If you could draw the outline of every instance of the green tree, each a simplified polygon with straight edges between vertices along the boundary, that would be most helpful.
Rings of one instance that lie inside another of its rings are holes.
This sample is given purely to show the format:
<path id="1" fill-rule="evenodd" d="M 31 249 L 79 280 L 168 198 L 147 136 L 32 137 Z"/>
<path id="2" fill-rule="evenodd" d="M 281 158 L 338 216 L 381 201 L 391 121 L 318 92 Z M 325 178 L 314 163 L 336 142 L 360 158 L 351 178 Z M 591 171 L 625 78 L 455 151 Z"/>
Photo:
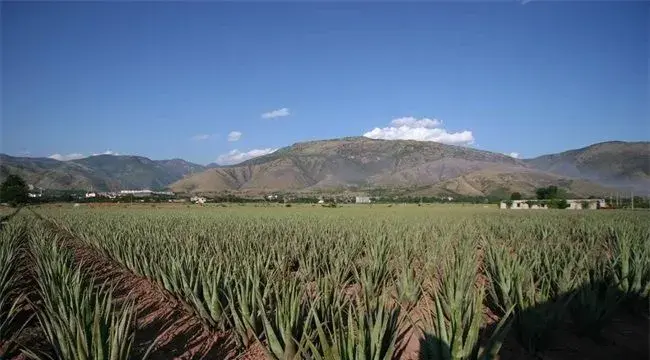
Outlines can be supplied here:
<path id="1" fill-rule="evenodd" d="M 0 202 L 6 202 L 13 206 L 26 203 L 28 200 L 28 187 L 24 180 L 20 176 L 16 175 L 9 175 L 5 180 L 0 186 Z"/>
<path id="2" fill-rule="evenodd" d="M 566 198 L 566 192 L 558 188 L 557 186 L 552 185 L 550 186 L 536 189 L 536 195 L 538 200 L 546 200 L 562 198 Z"/>
<path id="3" fill-rule="evenodd" d="M 561 209 L 565 209 L 569 207 L 569 205 L 566 199 L 559 199 L 555 198 L 557 199 L 552 199 L 549 203 L 549 207 L 552 208 Z"/>
<path id="4" fill-rule="evenodd" d="M 521 193 L 517 192 L 513 192 L 510 197 L 510 200 L 521 200 L 522 198 L 522 197 Z"/>

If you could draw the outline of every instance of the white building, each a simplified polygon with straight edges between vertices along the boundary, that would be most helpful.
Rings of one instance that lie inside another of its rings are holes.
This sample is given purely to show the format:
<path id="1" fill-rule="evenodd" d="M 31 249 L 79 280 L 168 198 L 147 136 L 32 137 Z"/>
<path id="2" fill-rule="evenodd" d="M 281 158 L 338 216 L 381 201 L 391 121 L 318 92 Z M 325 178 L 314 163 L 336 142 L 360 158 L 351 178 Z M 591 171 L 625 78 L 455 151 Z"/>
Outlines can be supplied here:
<path id="1" fill-rule="evenodd" d="M 93 198 L 97 197 L 97 194 L 94 192 L 88 192 L 85 194 L 85 198 Z"/>
<path id="2" fill-rule="evenodd" d="M 548 209 L 548 205 L 539 200 L 504 200 L 500 202 L 500 209 Z M 598 209 L 607 207 L 606 203 L 604 199 L 568 199 L 566 203 L 570 206 L 566 209 L 572 209 L 576 210 L 583 209 Z M 511 202 L 511 206 L 508 208 L 508 202 Z"/>
<path id="3" fill-rule="evenodd" d="M 370 197 L 364 196 L 359 196 L 355 197 L 355 203 L 360 204 L 364 204 L 371 203 Z"/>
<path id="4" fill-rule="evenodd" d="M 568 209 L 598 209 L 607 207 L 606 201 L 603 199 L 572 199 L 567 201 L 569 205 Z"/>
<path id="5" fill-rule="evenodd" d="M 197 196 L 194 196 L 190 198 L 190 200 L 191 202 L 197 204 L 204 204 L 206 202 L 206 198 Z"/>
<path id="6" fill-rule="evenodd" d="M 153 192 L 153 191 L 145 189 L 146 190 L 121 190 L 119 193 L 120 196 L 130 195 L 137 196 L 151 196 Z"/>
<path id="7" fill-rule="evenodd" d="M 99 192 L 101 193 L 97 193 L 98 198 L 99 197 L 103 197 L 111 199 L 115 199 L 118 195 L 117 193 L 111 192 Z"/>

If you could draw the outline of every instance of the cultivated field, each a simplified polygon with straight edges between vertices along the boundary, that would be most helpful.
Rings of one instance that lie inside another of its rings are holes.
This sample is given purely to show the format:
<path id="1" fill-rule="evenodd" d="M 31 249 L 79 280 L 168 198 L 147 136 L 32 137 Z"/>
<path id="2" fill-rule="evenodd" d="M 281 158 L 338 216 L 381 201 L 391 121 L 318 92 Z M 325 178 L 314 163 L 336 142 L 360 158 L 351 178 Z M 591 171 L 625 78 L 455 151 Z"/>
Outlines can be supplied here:
<path id="1" fill-rule="evenodd" d="M 306 205 L 289 207 L 220 206 L 122 206 L 98 207 L 64 205 L 24 209 L 7 223 L 0 238 L 0 356 L 65 359 L 332 359 L 540 359 L 644 359 L 648 357 L 648 300 L 650 288 L 650 212 L 548 210 L 544 211 L 510 211 L 480 206 L 347 206 L 336 208 Z"/>

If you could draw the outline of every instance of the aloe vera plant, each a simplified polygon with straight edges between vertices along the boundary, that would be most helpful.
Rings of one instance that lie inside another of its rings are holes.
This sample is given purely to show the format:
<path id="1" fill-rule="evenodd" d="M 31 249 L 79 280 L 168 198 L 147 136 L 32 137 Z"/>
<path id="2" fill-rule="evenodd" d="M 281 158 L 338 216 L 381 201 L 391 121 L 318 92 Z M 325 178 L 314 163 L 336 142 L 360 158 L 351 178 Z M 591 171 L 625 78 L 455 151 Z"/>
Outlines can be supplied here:
<path id="1" fill-rule="evenodd" d="M 398 273 L 396 284 L 396 291 L 401 304 L 402 304 L 407 311 L 415 307 L 418 302 L 421 298 L 423 293 L 422 286 L 422 279 L 410 265 L 412 263 L 405 263 Z"/>
<path id="2" fill-rule="evenodd" d="M 70 252 L 60 247 L 56 234 L 51 234 L 41 226 L 36 232 L 32 229 L 32 250 L 37 260 L 37 275 L 38 291 L 43 303 L 37 307 L 37 316 L 47 339 L 54 349 L 57 359 L 68 360 L 112 360 L 129 359 L 130 352 L 134 337 L 134 329 L 132 303 L 128 303 L 118 308 L 113 301 L 111 288 L 102 287 L 95 290 L 89 281 L 85 281 L 80 268 L 73 266 Z M 44 355 L 26 350 L 27 355 L 36 359 L 44 359 Z"/>
<path id="3" fill-rule="evenodd" d="M 629 298 L 646 299 L 650 298 L 650 232 L 646 229 L 636 233 L 631 229 L 623 227 L 624 228 L 610 229 L 611 238 L 612 240 L 611 249 L 614 253 L 611 262 L 613 279 L 618 288 Z M 636 241 L 636 239 L 642 239 L 642 241 Z"/>
<path id="4" fill-rule="evenodd" d="M 268 355 L 271 359 L 281 360 L 289 360 L 302 358 L 307 348 L 312 329 L 312 312 L 309 300 L 304 295 L 304 288 L 295 280 L 288 280 L 285 284 L 273 286 L 271 296 L 272 308 L 269 315 L 264 310 L 261 314 Z M 263 307 L 264 303 L 259 305 Z"/>
<path id="5" fill-rule="evenodd" d="M 228 300 L 229 318 L 237 336 L 237 341 L 241 347 L 248 347 L 255 341 L 259 339 L 263 332 L 263 320 L 264 304 L 266 304 L 269 288 L 262 278 L 261 273 L 262 269 L 257 262 L 257 265 L 252 265 L 244 271 L 244 279 L 231 282 L 227 288 L 228 294 Z"/>
<path id="6" fill-rule="evenodd" d="M 21 253 L 24 247 L 22 243 L 25 239 L 26 233 L 26 224 L 21 222 L 19 223 L 15 221 L 4 226 L 0 233 L 0 353 L 9 358 L 16 355 L 18 348 L 16 341 L 26 323 L 25 321 L 22 326 L 16 323 L 16 318 L 22 305 L 26 302 L 26 295 L 18 293 L 19 269 L 22 258 Z"/>
<path id="7" fill-rule="evenodd" d="M 402 326 L 399 307 L 387 304 L 384 298 L 376 297 L 369 301 L 364 301 L 362 306 L 356 309 L 352 308 L 352 303 L 345 313 L 347 315 L 328 325 L 322 323 L 315 313 L 314 318 L 316 329 L 316 340 L 309 343 L 312 353 L 312 359 L 320 360 L 388 360 L 394 357 L 399 358 L 401 350 L 397 345 L 409 329 Z"/>
<path id="8" fill-rule="evenodd" d="M 509 254 L 507 249 L 498 245 L 487 246 L 486 257 L 486 274 L 490 283 L 488 289 L 488 298 L 491 309 L 497 314 L 501 316 L 505 314 L 507 310 L 513 307 L 515 302 L 515 295 L 516 287 L 520 285 L 516 283 L 517 276 L 517 272 L 521 271 L 521 267 L 516 257 Z"/>
<path id="9" fill-rule="evenodd" d="M 514 307 L 509 308 L 503 315 L 484 346 L 479 343 L 479 335 L 482 324 L 481 300 L 483 299 L 483 289 L 478 289 L 469 296 L 463 307 L 455 308 L 450 319 L 446 316 L 437 293 L 434 296 L 435 311 L 433 325 L 424 334 L 424 338 L 421 342 L 420 359 L 425 360 L 451 359 L 456 360 L 479 359 L 485 360 L 497 358 L 500 348 L 512 325 L 512 319 L 511 315 Z"/>
<path id="10" fill-rule="evenodd" d="M 471 244 L 461 244 L 445 263 L 439 289 L 434 290 L 433 301 L 435 309 L 431 313 L 432 325 L 424 329 L 425 337 L 422 342 L 421 359 L 450 359 L 454 360 L 477 359 L 490 359 L 496 356 L 507 333 L 511 324 L 510 317 L 513 307 L 507 308 L 496 330 L 493 334 L 486 348 L 481 349 L 479 342 L 479 333 L 483 324 L 482 317 L 482 305 L 485 294 L 483 286 L 476 287 L 477 277 L 477 262 L 476 253 L 470 248 Z"/>

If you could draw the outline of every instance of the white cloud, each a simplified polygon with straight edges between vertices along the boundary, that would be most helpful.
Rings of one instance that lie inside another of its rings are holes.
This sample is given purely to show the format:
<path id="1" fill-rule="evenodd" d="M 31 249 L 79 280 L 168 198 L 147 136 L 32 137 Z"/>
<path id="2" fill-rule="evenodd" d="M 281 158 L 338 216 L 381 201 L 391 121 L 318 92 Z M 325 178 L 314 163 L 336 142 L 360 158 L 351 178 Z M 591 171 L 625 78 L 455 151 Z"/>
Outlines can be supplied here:
<path id="1" fill-rule="evenodd" d="M 516 152 L 512 152 L 508 154 L 511 158 L 512 157 L 516 159 L 519 158 L 520 154 Z"/>
<path id="2" fill-rule="evenodd" d="M 236 149 L 224 154 L 218 156 L 215 162 L 222 165 L 227 165 L 236 164 L 243 161 L 253 158 L 269 154 L 275 152 L 278 148 L 267 148 L 263 149 L 254 149 L 246 152 L 242 152 Z"/>
<path id="3" fill-rule="evenodd" d="M 237 131 L 233 131 L 229 133 L 227 139 L 229 142 L 233 142 L 237 141 L 241 138 L 242 134 L 242 132 Z"/>
<path id="4" fill-rule="evenodd" d="M 86 157 L 84 155 L 79 153 L 61 154 L 56 153 L 51 155 L 50 154 L 49 158 L 61 161 L 65 161 L 79 159 Z"/>
<path id="5" fill-rule="evenodd" d="M 265 119 L 269 119 L 288 116 L 290 115 L 290 110 L 287 108 L 282 108 L 276 110 L 270 111 L 262 114 L 261 117 Z"/>
<path id="6" fill-rule="evenodd" d="M 105 155 L 119 155 L 119 153 L 111 151 L 112 150 L 106 150 L 105 152 L 99 153 L 93 153 L 90 155 L 86 155 L 79 153 L 62 154 L 56 153 L 49 156 L 49 158 L 61 161 L 65 161 L 74 160 L 85 158 L 90 156 Z"/>
<path id="7" fill-rule="evenodd" d="M 380 128 L 376 128 L 363 134 L 363 136 L 374 139 L 397 140 L 406 140 L 433 141 L 447 144 L 460 145 L 470 145 L 474 143 L 474 138 L 472 132 L 467 130 L 456 132 L 450 132 L 440 127 L 442 124 L 441 120 L 426 118 L 419 119 L 412 117 L 403 117 L 391 120 L 391 126 Z"/>
<path id="8" fill-rule="evenodd" d="M 201 141 L 206 140 L 210 138 L 210 135 L 208 134 L 198 134 L 190 138 L 194 141 Z"/>
<path id="9" fill-rule="evenodd" d="M 101 153 L 93 153 L 92 156 L 103 155 L 119 155 L 119 153 L 111 151 L 112 150 L 106 150 L 105 152 Z"/>

